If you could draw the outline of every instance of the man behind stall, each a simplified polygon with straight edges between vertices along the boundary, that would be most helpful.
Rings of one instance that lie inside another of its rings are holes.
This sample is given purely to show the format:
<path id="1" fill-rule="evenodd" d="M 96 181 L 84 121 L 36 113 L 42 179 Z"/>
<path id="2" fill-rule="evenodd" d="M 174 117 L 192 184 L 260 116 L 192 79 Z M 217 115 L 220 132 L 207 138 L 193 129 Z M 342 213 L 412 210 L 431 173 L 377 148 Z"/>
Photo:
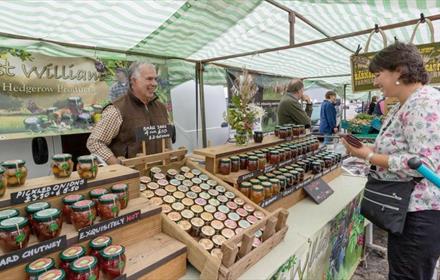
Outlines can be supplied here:
<path id="1" fill-rule="evenodd" d="M 142 151 L 142 146 L 140 142 L 136 140 L 136 129 L 143 126 L 154 125 L 168 124 L 168 114 L 165 106 L 154 93 L 157 87 L 157 75 L 154 65 L 143 62 L 133 62 L 128 71 L 128 77 L 129 87 L 127 93 L 120 97 L 104 108 L 101 121 L 96 125 L 88 139 L 87 146 L 90 152 L 101 157 L 108 164 L 115 164 L 120 163 L 119 157 L 132 158 Z M 162 152 L 161 140 L 153 140 L 148 142 L 147 147 L 147 154 L 152 154 Z M 167 148 L 171 145 L 167 140 Z"/>
<path id="2" fill-rule="evenodd" d="M 338 132 L 336 119 L 337 117 L 336 109 L 334 104 L 336 103 L 336 93 L 332 91 L 328 91 L 325 95 L 325 99 L 322 104 L 320 114 L 320 133 L 324 135 L 324 144 L 329 144 L 333 141 L 331 141 L 331 135 Z"/>
<path id="3" fill-rule="evenodd" d="M 311 116 L 313 109 L 313 105 L 311 101 L 310 97 L 304 94 L 304 86 L 303 82 L 299 79 L 293 79 L 289 84 L 287 88 L 287 92 L 283 96 L 280 101 L 278 108 L 278 125 L 290 124 L 303 125 L 307 128 L 309 128 L 311 124 Z M 306 101 L 306 107 L 305 112 L 302 106 L 301 101 Z"/>

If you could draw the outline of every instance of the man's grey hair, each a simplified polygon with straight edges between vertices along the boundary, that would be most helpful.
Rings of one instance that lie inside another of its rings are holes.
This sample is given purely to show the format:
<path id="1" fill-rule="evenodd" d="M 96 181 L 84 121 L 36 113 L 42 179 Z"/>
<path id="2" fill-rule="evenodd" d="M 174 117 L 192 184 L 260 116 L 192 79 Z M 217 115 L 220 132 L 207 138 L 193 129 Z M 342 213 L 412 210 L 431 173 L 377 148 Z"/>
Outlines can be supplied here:
<path id="1" fill-rule="evenodd" d="M 138 61 L 131 63 L 131 64 L 128 70 L 128 80 L 131 88 L 131 79 L 132 77 L 139 78 L 139 75 L 141 66 L 145 66 L 144 65 L 151 69 L 154 69 L 155 71 L 155 66 L 152 64 L 148 62 L 142 61 Z"/>

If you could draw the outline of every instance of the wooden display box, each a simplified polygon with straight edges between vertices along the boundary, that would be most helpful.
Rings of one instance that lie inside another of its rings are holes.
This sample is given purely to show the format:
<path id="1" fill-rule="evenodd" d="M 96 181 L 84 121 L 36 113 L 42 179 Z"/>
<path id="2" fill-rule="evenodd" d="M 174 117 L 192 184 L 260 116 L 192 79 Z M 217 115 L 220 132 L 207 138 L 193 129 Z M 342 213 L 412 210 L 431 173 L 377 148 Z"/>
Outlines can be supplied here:
<path id="1" fill-rule="evenodd" d="M 173 168 L 177 169 L 184 165 L 193 168 L 199 169 L 228 190 L 232 192 L 238 197 L 242 198 L 245 202 L 253 205 L 258 210 L 264 213 L 266 217 L 226 242 L 222 246 L 223 258 L 214 257 L 199 244 L 193 237 L 183 230 L 174 222 L 169 220 L 167 216 L 163 214 L 162 224 L 164 232 L 186 244 L 188 253 L 188 259 L 192 265 L 201 272 L 201 279 L 236 279 L 247 270 L 256 263 L 274 247 L 283 240 L 288 229 L 286 223 L 288 212 L 284 209 L 280 209 L 272 213 L 267 211 L 255 204 L 241 193 L 226 183 L 205 170 L 188 159 L 184 159 L 183 161 L 174 163 L 164 166 L 160 166 L 163 171 Z M 264 227 L 265 229 L 262 237 L 263 241 L 260 246 L 252 250 L 252 242 L 256 231 Z"/>

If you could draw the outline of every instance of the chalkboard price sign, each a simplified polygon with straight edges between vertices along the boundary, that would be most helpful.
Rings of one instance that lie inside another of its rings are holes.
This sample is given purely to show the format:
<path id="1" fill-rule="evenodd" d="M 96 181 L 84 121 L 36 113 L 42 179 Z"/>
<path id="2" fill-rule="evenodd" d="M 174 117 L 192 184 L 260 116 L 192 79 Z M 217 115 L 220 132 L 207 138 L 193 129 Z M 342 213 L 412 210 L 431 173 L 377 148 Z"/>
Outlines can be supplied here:
<path id="1" fill-rule="evenodd" d="M 326 182 L 321 179 L 319 179 L 312 182 L 305 186 L 304 187 L 305 192 L 315 201 L 315 203 L 319 204 L 329 197 L 329 196 L 333 194 L 334 192 Z"/>
<path id="2" fill-rule="evenodd" d="M 140 127 L 136 130 L 136 137 L 138 141 L 150 141 L 159 139 L 170 138 L 171 136 L 172 126 L 167 124 L 165 125 L 152 125 L 148 126 Z"/>

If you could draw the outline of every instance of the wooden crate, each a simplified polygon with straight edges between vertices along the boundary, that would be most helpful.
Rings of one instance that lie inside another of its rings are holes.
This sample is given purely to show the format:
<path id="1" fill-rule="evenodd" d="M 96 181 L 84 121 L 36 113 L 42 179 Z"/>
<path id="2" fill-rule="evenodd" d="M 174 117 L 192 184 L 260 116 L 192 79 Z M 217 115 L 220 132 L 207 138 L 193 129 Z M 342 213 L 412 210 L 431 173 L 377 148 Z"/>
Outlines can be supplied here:
<path id="1" fill-rule="evenodd" d="M 232 192 L 238 197 L 242 198 L 245 202 L 253 205 L 258 210 L 264 213 L 266 217 L 260 221 L 228 241 L 222 246 L 223 256 L 222 260 L 213 256 L 200 245 L 194 238 L 184 231 L 174 222 L 169 220 L 167 216 L 163 214 L 162 223 L 163 232 L 179 240 L 187 245 L 187 253 L 188 259 L 192 265 L 201 272 L 201 279 L 236 279 L 253 265 L 256 263 L 284 238 L 288 228 L 286 224 L 288 213 L 285 209 L 279 209 L 272 214 L 254 203 L 237 190 L 194 163 L 187 159 L 159 167 L 164 171 L 170 168 L 177 169 L 184 165 L 193 168 L 199 169 L 228 190 Z M 262 237 L 263 241 L 261 245 L 253 250 L 251 250 L 253 237 L 256 231 L 264 227 L 265 229 Z"/>

